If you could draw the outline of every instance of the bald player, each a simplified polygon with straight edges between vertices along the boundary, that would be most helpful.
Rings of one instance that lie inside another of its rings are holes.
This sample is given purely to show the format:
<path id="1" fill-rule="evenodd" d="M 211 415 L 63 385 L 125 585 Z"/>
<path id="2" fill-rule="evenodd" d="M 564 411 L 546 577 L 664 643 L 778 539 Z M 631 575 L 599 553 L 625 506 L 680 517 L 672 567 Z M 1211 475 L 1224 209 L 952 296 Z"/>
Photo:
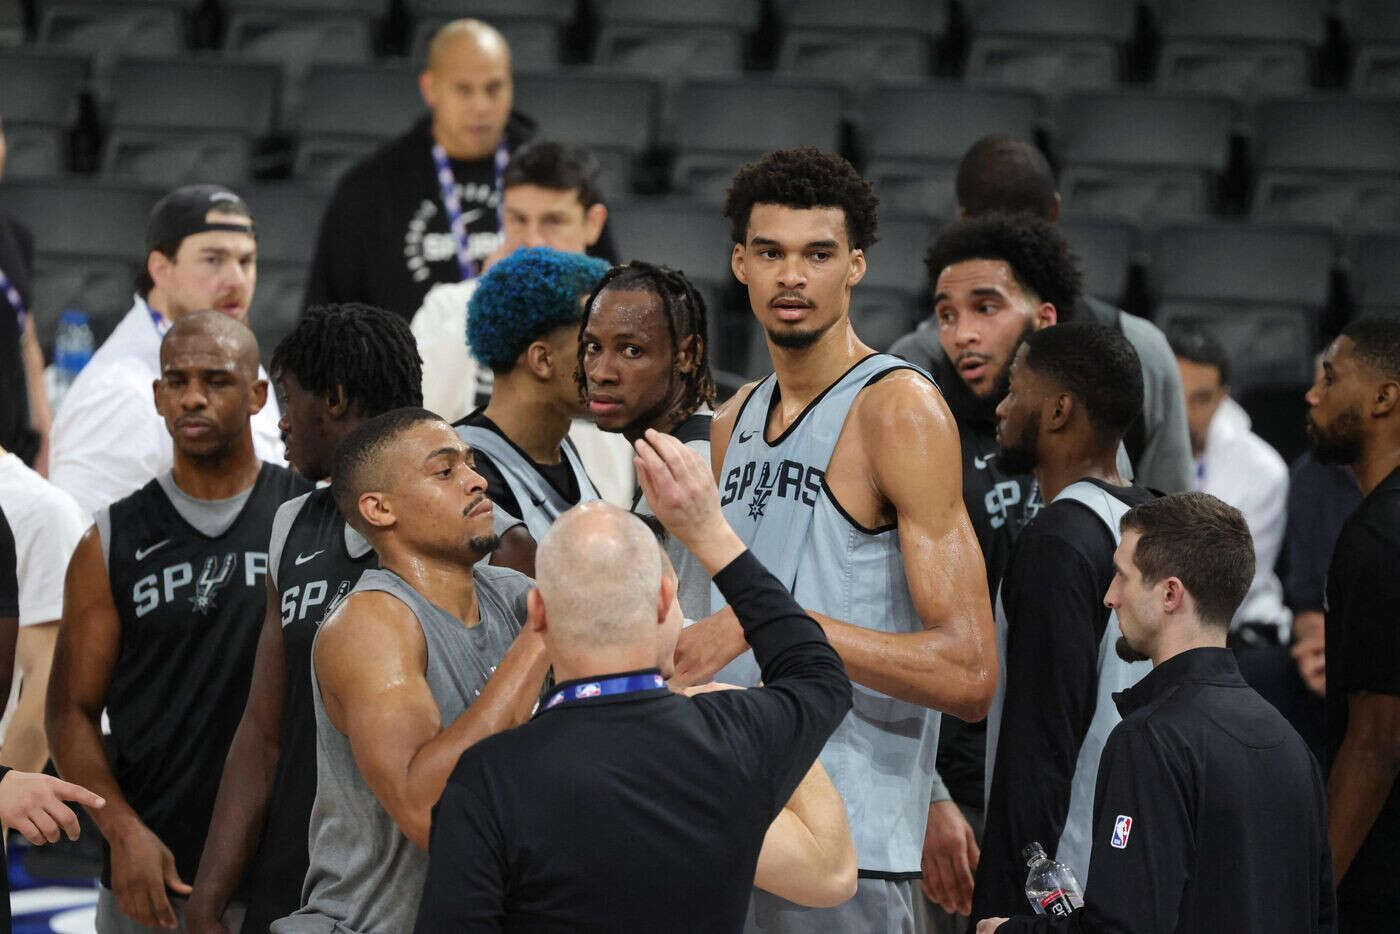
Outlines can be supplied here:
<path id="1" fill-rule="evenodd" d="M 92 814 L 107 843 L 97 914 L 97 931 L 142 931 L 176 927 L 197 868 L 224 760 L 246 699 L 264 610 L 267 545 L 275 512 L 283 501 L 310 490 L 310 484 L 284 468 L 261 462 L 254 452 L 250 420 L 267 402 L 268 384 L 258 377 L 258 348 L 251 330 L 231 317 L 210 310 L 181 316 L 160 344 L 161 376 L 154 384 L 154 402 L 174 442 L 173 468 L 130 495 L 97 512 L 69 566 L 46 708 L 46 723 L 54 760 L 61 774 L 105 797 L 106 806 Z M 104 746 L 100 722 L 104 708 L 111 722 L 110 742 Z"/>
<path id="2" fill-rule="evenodd" d="M 325 214 L 305 296 L 305 306 L 352 301 L 373 304 L 411 319 L 433 284 L 459 282 L 479 275 L 481 264 L 501 243 L 502 176 L 510 155 L 533 136 L 534 122 L 512 110 L 513 94 L 510 48 L 499 32 L 479 20 L 463 19 L 446 24 L 433 36 L 418 87 L 430 113 L 344 174 Z"/>
<path id="3" fill-rule="evenodd" d="M 309 829 L 310 859 L 301 910 L 271 925 L 276 934 L 331 934 L 335 932 L 405 932 L 411 929 L 424 882 L 431 811 L 463 751 L 490 735 L 525 722 L 538 697 L 547 667 L 542 639 L 522 628 L 531 581 L 515 571 L 477 564 L 497 544 L 485 480 L 472 468 L 472 452 L 443 419 L 420 408 L 400 408 L 370 419 L 350 431 L 336 448 L 331 489 L 344 518 L 379 554 L 379 568 L 366 570 L 339 608 L 322 623 L 312 647 L 312 693 L 316 716 L 317 788 Z"/>

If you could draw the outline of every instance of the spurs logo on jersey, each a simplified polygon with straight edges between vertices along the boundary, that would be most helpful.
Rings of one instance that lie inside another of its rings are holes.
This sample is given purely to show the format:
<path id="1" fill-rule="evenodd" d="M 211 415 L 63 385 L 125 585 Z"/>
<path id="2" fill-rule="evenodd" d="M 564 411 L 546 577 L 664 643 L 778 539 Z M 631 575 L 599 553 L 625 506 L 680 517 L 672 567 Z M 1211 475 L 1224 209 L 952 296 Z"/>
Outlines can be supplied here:
<path id="1" fill-rule="evenodd" d="M 289 586 L 282 592 L 280 604 L 281 622 L 284 627 L 295 621 L 305 621 L 311 613 L 317 620 L 327 618 L 348 595 L 354 582 L 350 580 L 339 581 L 333 594 L 330 590 L 331 584 L 326 580 L 311 580 L 302 584 Z"/>
<path id="2" fill-rule="evenodd" d="M 722 507 L 748 497 L 748 517 L 758 519 L 764 516 L 771 496 L 799 502 L 809 507 L 815 505 L 825 476 L 823 469 L 788 459 L 775 461 L 750 461 L 732 467 L 726 472 L 721 500 Z"/>
<path id="3" fill-rule="evenodd" d="M 141 578 L 132 586 L 131 597 L 136 618 L 140 619 L 161 606 L 172 605 L 184 598 L 197 613 L 207 615 L 219 607 L 220 593 L 241 573 L 244 586 L 251 588 L 261 586 L 267 571 L 267 552 L 243 551 L 209 555 L 199 562 L 200 570 L 196 576 L 195 562 L 187 561 L 174 563 Z"/>

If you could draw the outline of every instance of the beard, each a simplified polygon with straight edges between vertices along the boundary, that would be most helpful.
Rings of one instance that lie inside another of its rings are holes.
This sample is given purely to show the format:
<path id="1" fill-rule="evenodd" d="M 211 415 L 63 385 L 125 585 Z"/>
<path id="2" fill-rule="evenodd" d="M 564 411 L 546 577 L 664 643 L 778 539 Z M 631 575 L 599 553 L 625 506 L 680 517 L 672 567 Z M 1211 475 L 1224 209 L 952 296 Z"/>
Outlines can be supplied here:
<path id="1" fill-rule="evenodd" d="M 1037 464 L 1035 450 L 1038 443 L 1039 424 L 1033 412 L 1018 437 L 1008 445 L 1003 444 L 997 458 L 997 468 L 1005 474 L 1027 474 L 1032 472 Z"/>
<path id="2" fill-rule="evenodd" d="M 1131 646 L 1125 637 L 1120 635 L 1116 641 L 1115 646 L 1115 651 L 1118 657 L 1125 662 L 1130 663 L 1145 661 L 1151 661 L 1150 657 L 1140 652 Z"/>
<path id="3" fill-rule="evenodd" d="M 500 537 L 493 532 L 484 535 L 474 536 L 468 539 L 468 547 L 475 553 L 479 555 L 484 556 L 496 550 L 500 543 Z"/>
<path id="4" fill-rule="evenodd" d="M 825 331 L 825 329 L 814 329 L 801 331 L 784 331 L 766 330 L 766 334 L 773 344 L 779 347 L 796 350 L 805 349 L 815 344 Z"/>
<path id="5" fill-rule="evenodd" d="M 1309 416 L 1307 420 L 1307 432 L 1315 460 L 1322 464 L 1347 465 L 1353 464 L 1361 458 L 1363 443 L 1363 420 L 1359 405 L 1353 405 L 1337 416 L 1331 425 L 1324 427 L 1319 425 Z"/>

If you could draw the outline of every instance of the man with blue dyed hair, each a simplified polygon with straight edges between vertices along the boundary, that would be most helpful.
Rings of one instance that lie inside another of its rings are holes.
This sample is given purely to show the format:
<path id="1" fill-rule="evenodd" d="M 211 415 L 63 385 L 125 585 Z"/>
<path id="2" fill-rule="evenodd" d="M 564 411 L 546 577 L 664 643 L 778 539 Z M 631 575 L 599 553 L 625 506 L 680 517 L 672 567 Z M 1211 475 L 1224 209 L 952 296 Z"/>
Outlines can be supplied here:
<path id="1" fill-rule="evenodd" d="M 455 424 L 459 435 L 475 452 L 475 469 L 487 480 L 489 497 L 496 507 L 523 521 L 537 542 L 559 514 L 580 502 L 600 498 L 568 436 L 571 420 L 582 413 L 582 398 L 576 381 L 578 334 L 583 302 L 610 267 L 602 260 L 543 247 L 519 249 L 494 265 L 478 286 L 468 306 L 467 341 L 474 356 L 495 374 L 491 400 Z M 533 576 L 532 556 L 521 570 Z"/>

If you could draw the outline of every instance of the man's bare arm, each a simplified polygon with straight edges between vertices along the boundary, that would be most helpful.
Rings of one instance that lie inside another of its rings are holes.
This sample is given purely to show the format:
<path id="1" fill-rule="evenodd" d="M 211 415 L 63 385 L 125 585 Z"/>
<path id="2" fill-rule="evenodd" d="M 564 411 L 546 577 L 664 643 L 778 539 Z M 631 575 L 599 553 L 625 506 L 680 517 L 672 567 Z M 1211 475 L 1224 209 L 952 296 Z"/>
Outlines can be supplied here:
<path id="1" fill-rule="evenodd" d="M 220 921 L 260 841 L 276 772 L 280 746 L 280 722 L 285 689 L 284 646 L 278 593 L 269 578 L 264 622 L 259 639 L 248 699 L 228 753 L 186 917 L 192 933 L 225 930 Z"/>
<path id="2" fill-rule="evenodd" d="M 165 888 L 184 894 L 190 889 L 178 876 L 170 850 L 146 827 L 120 790 L 101 741 L 100 718 L 119 651 L 120 622 L 112 596 L 98 532 L 94 526 L 84 534 L 70 562 L 65 582 L 64 604 L 47 697 L 45 721 L 54 761 L 63 778 L 86 788 L 105 799 L 106 805 L 91 815 L 111 847 L 112 889 L 121 912 L 146 925 L 173 927 L 176 921 Z"/>
<path id="3" fill-rule="evenodd" d="M 833 907 L 844 902 L 854 894 L 857 884 L 857 865 L 843 801 L 818 760 L 813 765 L 766 833 L 759 856 L 755 878 L 756 886 L 795 903 L 812 907 Z"/>
<path id="4" fill-rule="evenodd" d="M 395 597 L 377 591 L 353 594 L 324 624 L 315 646 L 313 660 L 328 715 L 336 728 L 346 735 L 364 780 L 407 838 L 422 849 L 428 846 L 432 809 L 463 752 L 479 740 L 526 721 L 539 695 L 547 665 L 542 638 L 523 628 L 479 695 L 461 716 L 444 727 L 425 676 L 427 644 L 411 611 Z"/>
<path id="5" fill-rule="evenodd" d="M 729 399 L 719 406 L 712 419 L 710 431 L 711 449 L 711 464 L 714 477 L 718 484 L 722 472 L 724 457 L 740 411 L 748 397 L 757 386 L 759 381 L 754 381 L 743 386 Z"/>
<path id="6" fill-rule="evenodd" d="M 1330 772 L 1327 788 L 1330 843 L 1334 884 L 1340 884 L 1375 822 L 1400 773 L 1400 696 L 1368 692 L 1356 692 L 1349 695 L 1347 730 Z"/>

